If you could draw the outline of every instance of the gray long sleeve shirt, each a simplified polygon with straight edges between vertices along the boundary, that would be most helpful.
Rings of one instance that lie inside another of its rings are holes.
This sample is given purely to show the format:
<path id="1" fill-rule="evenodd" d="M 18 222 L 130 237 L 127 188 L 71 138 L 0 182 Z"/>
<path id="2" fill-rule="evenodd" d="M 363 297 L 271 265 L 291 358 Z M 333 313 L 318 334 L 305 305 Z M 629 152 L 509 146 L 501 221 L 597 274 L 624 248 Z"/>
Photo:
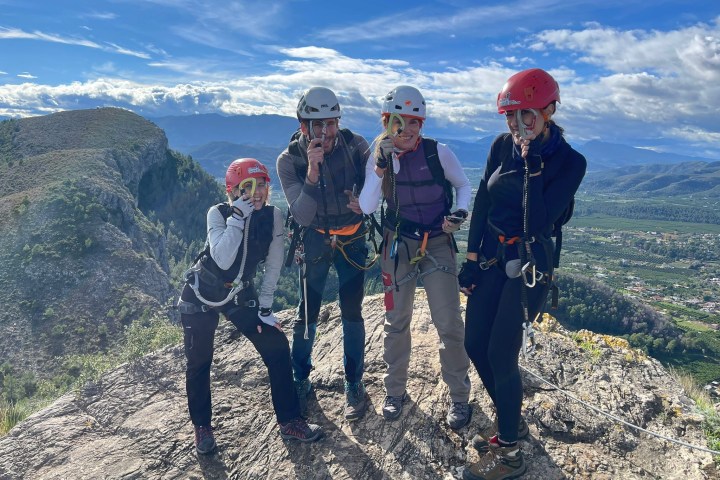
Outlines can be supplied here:
<path id="1" fill-rule="evenodd" d="M 366 163 L 370 155 L 369 145 L 363 136 L 355 134 L 350 142 L 346 142 L 343 132 L 338 130 L 336 147 L 330 155 L 325 155 L 322 168 L 325 185 L 325 203 L 322 198 L 320 185 L 313 185 L 306 182 L 307 164 L 307 138 L 303 135 L 296 141 L 297 149 L 293 155 L 292 142 L 277 158 L 277 172 L 292 215 L 298 224 L 315 228 L 325 228 L 326 224 L 331 229 L 337 228 L 357 223 L 362 220 L 362 216 L 354 213 L 347 206 L 349 200 L 344 191 L 353 191 L 353 185 L 357 185 L 358 192 L 362 187 L 362 182 Z"/>

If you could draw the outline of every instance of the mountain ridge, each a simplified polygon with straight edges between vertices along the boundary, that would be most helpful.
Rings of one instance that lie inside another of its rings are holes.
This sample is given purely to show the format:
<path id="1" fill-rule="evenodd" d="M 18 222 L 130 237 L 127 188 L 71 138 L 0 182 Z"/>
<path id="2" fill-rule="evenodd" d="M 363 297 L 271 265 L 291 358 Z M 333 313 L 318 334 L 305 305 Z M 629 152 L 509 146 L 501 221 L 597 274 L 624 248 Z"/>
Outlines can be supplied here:
<path id="1" fill-rule="evenodd" d="M 156 125 L 127 110 L 111 108 L 67 112 L 0 123 L 0 245 L 0 302 L 5 306 L 0 314 L 0 357 L 15 369 L 44 379 L 62 373 L 64 358 L 111 349 L 127 325 L 162 305 L 172 293 L 171 268 L 193 238 L 204 235 L 205 205 L 222 198 L 218 184 L 186 158 L 169 150 L 166 137 Z M 166 214 L 169 201 L 191 214 L 187 220 Z M 197 204 L 196 197 L 205 199 L 202 206 L 186 204 L 190 199 Z M 174 218 L 177 225 L 171 232 L 166 227 Z"/>

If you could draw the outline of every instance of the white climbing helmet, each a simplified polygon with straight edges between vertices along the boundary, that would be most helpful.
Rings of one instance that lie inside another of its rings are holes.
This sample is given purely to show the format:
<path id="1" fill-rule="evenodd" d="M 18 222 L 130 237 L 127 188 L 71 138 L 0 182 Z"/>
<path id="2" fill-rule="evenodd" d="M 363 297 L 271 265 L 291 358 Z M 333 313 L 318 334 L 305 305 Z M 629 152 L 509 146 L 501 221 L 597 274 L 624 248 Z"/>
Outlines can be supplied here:
<path id="1" fill-rule="evenodd" d="M 340 107 L 336 95 L 330 89 L 323 87 L 313 87 L 304 92 L 300 99 L 297 108 L 297 114 L 298 120 L 315 120 L 341 117 Z"/>
<path id="2" fill-rule="evenodd" d="M 404 85 L 396 87 L 383 98 L 382 112 L 383 116 L 389 116 L 393 114 L 397 114 L 422 120 L 426 119 L 426 106 L 424 98 L 418 89 L 411 86 Z"/>

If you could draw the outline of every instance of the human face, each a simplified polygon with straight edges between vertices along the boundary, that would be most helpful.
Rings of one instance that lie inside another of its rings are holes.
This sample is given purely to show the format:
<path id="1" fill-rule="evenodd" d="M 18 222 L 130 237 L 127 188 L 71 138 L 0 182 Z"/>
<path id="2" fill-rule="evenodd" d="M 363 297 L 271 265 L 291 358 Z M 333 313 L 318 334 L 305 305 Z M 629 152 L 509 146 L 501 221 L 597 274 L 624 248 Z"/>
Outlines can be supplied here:
<path id="1" fill-rule="evenodd" d="M 322 145 L 324 153 L 328 154 L 332 152 L 334 148 L 337 134 L 339 127 L 339 119 L 335 118 L 328 118 L 330 119 L 314 120 L 308 121 L 308 131 L 304 133 L 312 140 L 316 138 L 323 139 Z"/>
<path id="2" fill-rule="evenodd" d="M 242 184 L 234 188 L 232 193 L 236 197 L 240 196 L 241 188 L 245 189 L 244 190 L 243 196 L 252 200 L 255 210 L 259 210 L 264 206 L 267 201 L 269 191 L 269 187 L 265 178 L 256 178 L 255 191 L 252 191 L 252 186 L 250 181 L 246 181 Z M 252 192 L 252 197 L 250 196 Z"/>
<path id="3" fill-rule="evenodd" d="M 405 151 L 414 149 L 420 136 L 421 124 L 421 120 L 407 116 L 402 115 L 405 126 L 401 132 L 393 137 L 393 143 L 398 150 Z M 392 131 L 396 132 L 400 126 L 400 122 L 398 119 L 394 119 L 394 124 L 391 129 Z"/>
<path id="4" fill-rule="evenodd" d="M 269 191 L 269 187 L 265 178 L 257 178 L 256 186 L 252 198 L 255 210 L 260 210 L 266 203 Z"/>
<path id="5" fill-rule="evenodd" d="M 540 111 L 533 109 L 525 109 L 521 110 L 510 110 L 506 111 L 506 122 L 516 144 L 520 144 L 523 139 L 531 136 L 534 138 L 542 133 L 545 127 L 545 121 Z M 520 122 L 522 122 L 524 129 L 519 128 L 521 127 L 518 121 L 518 111 L 520 118 Z"/>

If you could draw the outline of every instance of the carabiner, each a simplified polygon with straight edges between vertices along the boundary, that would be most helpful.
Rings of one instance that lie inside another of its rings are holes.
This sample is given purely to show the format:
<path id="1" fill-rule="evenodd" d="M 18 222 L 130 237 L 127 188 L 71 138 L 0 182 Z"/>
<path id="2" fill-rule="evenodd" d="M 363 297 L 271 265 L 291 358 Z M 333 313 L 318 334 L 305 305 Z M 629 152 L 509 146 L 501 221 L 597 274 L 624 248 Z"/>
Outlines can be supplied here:
<path id="1" fill-rule="evenodd" d="M 390 259 L 394 259 L 397 253 L 398 243 L 399 243 L 398 238 L 396 233 L 391 244 L 390 251 Z"/>
<path id="2" fill-rule="evenodd" d="M 527 356 L 533 354 L 536 349 L 535 335 L 534 330 L 530 322 L 523 322 L 523 333 L 522 350 L 523 358 L 527 360 Z"/>
<path id="3" fill-rule="evenodd" d="M 536 284 L 536 268 L 533 262 L 529 261 L 522 267 L 521 272 L 523 277 L 523 281 L 528 288 L 534 288 Z M 528 279 L 527 272 L 530 267 L 531 269 L 531 282 L 528 282 L 527 277 Z"/>

